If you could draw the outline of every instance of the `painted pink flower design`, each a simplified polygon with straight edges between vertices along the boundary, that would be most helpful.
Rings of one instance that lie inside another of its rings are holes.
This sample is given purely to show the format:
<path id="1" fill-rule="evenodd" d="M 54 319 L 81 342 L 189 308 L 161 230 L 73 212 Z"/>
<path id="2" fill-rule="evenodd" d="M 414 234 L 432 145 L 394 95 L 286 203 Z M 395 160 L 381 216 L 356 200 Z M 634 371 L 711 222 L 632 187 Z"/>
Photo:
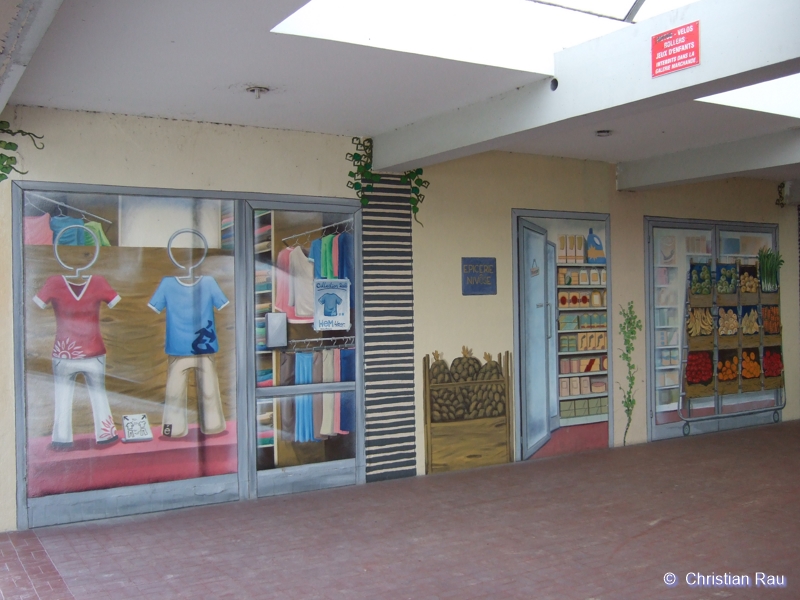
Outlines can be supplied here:
<path id="1" fill-rule="evenodd" d="M 108 439 L 112 439 L 116 435 L 116 431 L 112 416 L 110 416 L 102 422 L 101 427 L 101 433 L 99 437 L 98 441 Z"/>
<path id="2" fill-rule="evenodd" d="M 70 340 L 69 338 L 62 340 L 56 340 L 53 350 L 53 357 L 63 359 L 75 359 L 84 358 L 85 354 L 82 347 L 75 342 Z"/>

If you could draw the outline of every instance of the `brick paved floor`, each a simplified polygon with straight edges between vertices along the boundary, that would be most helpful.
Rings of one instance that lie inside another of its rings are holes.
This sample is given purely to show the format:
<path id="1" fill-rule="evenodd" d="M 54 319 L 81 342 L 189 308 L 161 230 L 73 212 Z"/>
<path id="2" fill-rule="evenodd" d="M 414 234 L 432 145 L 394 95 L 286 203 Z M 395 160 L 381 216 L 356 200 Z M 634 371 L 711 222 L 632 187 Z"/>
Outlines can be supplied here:
<path id="1" fill-rule="evenodd" d="M 800 598 L 800 422 L 796 422 L 456 473 L 400 480 L 339 489 L 37 530 L 38 539 L 75 598 L 322 598 L 326 599 L 425 598 L 645 599 L 656 598 Z M 752 579 L 757 571 L 787 576 L 787 589 L 690 589 L 683 580 L 687 572 L 748 574 Z M 680 583 L 668 589 L 662 579 L 668 570 L 678 575 Z M 0 580 L 4 598 L 37 598 L 6 591 L 8 578 Z M 33 547 L 36 538 L 27 533 L 15 535 Z M 7 545 L 0 539 L 4 560 Z"/>

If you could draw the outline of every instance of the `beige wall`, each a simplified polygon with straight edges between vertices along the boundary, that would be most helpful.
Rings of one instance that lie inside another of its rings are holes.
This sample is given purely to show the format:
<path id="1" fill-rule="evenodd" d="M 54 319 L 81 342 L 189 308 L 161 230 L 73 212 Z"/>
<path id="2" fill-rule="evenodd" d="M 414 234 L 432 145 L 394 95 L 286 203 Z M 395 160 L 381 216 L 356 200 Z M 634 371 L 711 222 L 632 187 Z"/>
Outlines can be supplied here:
<path id="1" fill-rule="evenodd" d="M 318 196 L 353 197 L 346 185 L 348 165 L 344 155 L 353 149 L 349 137 L 181 121 L 10 106 L 0 116 L 14 127 L 44 135 L 45 149 L 37 152 L 26 139 L 20 141 L 20 169 L 30 173 L 16 178 L 29 180 L 151 187 L 293 194 Z M 0 437 L 0 455 L 4 469 L 0 480 L 0 531 L 16 528 L 16 500 L 12 320 L 0 319 Z M 10 316 L 12 307 L 10 183 L 0 184 L 0 238 L 6 241 L 0 245 L 0 311 Z"/>
<path id="2" fill-rule="evenodd" d="M 800 332 L 798 309 L 798 248 L 797 209 L 775 207 L 776 185 L 770 182 L 742 179 L 697 184 L 645 192 L 616 192 L 614 166 L 603 163 L 495 152 L 479 155 L 426 168 L 424 175 L 431 183 L 419 215 L 425 227 L 414 227 L 415 345 L 418 439 L 423 440 L 421 363 L 424 355 L 438 349 L 448 362 L 460 354 L 462 344 L 472 348 L 476 357 L 513 349 L 512 230 L 511 209 L 564 210 L 609 213 L 611 217 L 612 294 L 616 308 L 609 317 L 616 318 L 619 305 L 633 299 L 637 312 L 644 317 L 645 308 L 644 215 L 758 222 L 779 224 L 780 250 L 787 262 L 782 270 L 782 314 L 785 332 Z M 464 255 L 497 257 L 498 292 L 496 296 L 461 296 L 460 260 Z M 640 366 L 637 388 L 637 404 L 628 438 L 629 444 L 647 441 L 645 368 L 646 364 L 644 332 L 636 343 L 634 362 Z M 783 417 L 791 419 L 800 417 L 798 370 L 787 365 L 786 380 L 789 403 Z M 613 395 L 615 445 L 621 445 L 625 419 L 619 392 Z M 612 341 L 613 365 L 616 380 L 621 381 L 626 369 L 617 354 L 623 342 L 615 327 Z M 798 335 L 784 335 L 784 356 L 798 356 Z M 424 458 L 420 444 L 418 471 L 424 472 Z"/>

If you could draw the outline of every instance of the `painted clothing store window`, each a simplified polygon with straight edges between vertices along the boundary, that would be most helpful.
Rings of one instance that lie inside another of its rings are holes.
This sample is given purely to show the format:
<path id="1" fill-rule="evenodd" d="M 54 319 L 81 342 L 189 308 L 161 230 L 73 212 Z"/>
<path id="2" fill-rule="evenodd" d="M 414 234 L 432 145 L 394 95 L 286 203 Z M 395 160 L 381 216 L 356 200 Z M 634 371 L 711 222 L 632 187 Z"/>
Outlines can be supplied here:
<path id="1" fill-rule="evenodd" d="M 23 224 L 24 322 L 28 497 L 155 483 L 237 472 L 234 307 L 229 305 L 235 294 L 232 229 L 226 230 L 224 219 L 232 210 L 232 202 L 222 200 L 24 191 Z"/>
<path id="2" fill-rule="evenodd" d="M 254 255 L 255 329 L 257 470 L 265 470 L 355 458 L 356 445 L 355 398 L 357 332 L 354 325 L 355 285 L 354 219 L 352 213 L 255 210 L 253 215 Z M 295 393 L 295 386 L 315 386 L 310 393 Z"/>

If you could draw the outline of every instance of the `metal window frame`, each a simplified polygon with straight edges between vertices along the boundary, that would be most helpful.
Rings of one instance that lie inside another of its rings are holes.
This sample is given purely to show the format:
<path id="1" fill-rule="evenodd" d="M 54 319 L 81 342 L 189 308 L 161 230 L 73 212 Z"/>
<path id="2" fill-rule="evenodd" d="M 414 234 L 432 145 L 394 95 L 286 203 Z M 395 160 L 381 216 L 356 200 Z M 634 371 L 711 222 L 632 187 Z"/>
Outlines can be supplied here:
<path id="1" fill-rule="evenodd" d="M 655 323 L 653 318 L 655 302 L 654 294 L 655 276 L 654 255 L 654 229 L 659 228 L 703 231 L 711 233 L 712 245 L 712 259 L 718 260 L 720 248 L 720 235 L 722 231 L 731 232 L 772 234 L 775 248 L 779 248 L 779 225 L 775 223 L 759 223 L 703 219 L 688 219 L 664 217 L 644 216 L 645 288 L 646 310 L 646 377 L 647 399 L 647 442 L 683 436 L 683 421 L 656 425 L 656 407 L 655 336 Z M 759 414 L 744 414 L 740 416 L 730 416 L 723 419 L 713 419 L 693 423 L 691 429 L 692 435 L 765 424 L 773 422 L 772 413 L 767 412 Z"/>
<path id="2" fill-rule="evenodd" d="M 513 345 L 514 353 L 512 362 L 514 374 L 514 407 L 515 411 L 513 427 L 514 433 L 514 461 L 522 461 L 522 421 L 520 417 L 522 409 L 522 392 L 521 388 L 523 363 L 520 334 L 521 330 L 520 299 L 521 290 L 519 276 L 519 223 L 522 218 L 557 219 L 583 221 L 600 221 L 605 223 L 605 245 L 607 284 L 607 308 L 613 305 L 611 238 L 611 213 L 576 212 L 529 209 L 512 209 L 511 214 L 512 240 L 512 279 L 514 335 Z M 614 317 L 611 310 L 607 310 L 608 350 L 608 381 L 613 383 L 613 338 L 611 334 L 614 324 Z M 609 386 L 608 394 L 609 398 L 608 421 L 609 447 L 614 447 L 614 415 L 613 388 Z"/>
<path id="3" fill-rule="evenodd" d="M 259 495 L 255 459 L 255 412 L 254 331 L 248 326 L 254 313 L 252 235 L 252 207 L 279 210 L 315 212 L 343 212 L 353 214 L 355 222 L 356 304 L 356 410 L 357 438 L 355 459 L 278 469 L 269 493 L 284 493 L 366 482 L 366 459 L 364 443 L 364 357 L 361 234 L 361 205 L 357 200 L 329 197 L 196 190 L 27 181 L 12 181 L 12 250 L 14 361 L 17 510 L 17 527 L 21 530 L 36 527 L 151 512 L 254 498 Z M 27 441 L 25 385 L 24 256 L 23 220 L 24 195 L 27 191 L 202 199 L 234 202 L 234 284 L 236 291 L 235 342 L 238 473 L 151 484 L 59 494 L 37 498 L 27 498 Z M 288 386 L 280 390 L 281 395 L 291 391 Z"/>

